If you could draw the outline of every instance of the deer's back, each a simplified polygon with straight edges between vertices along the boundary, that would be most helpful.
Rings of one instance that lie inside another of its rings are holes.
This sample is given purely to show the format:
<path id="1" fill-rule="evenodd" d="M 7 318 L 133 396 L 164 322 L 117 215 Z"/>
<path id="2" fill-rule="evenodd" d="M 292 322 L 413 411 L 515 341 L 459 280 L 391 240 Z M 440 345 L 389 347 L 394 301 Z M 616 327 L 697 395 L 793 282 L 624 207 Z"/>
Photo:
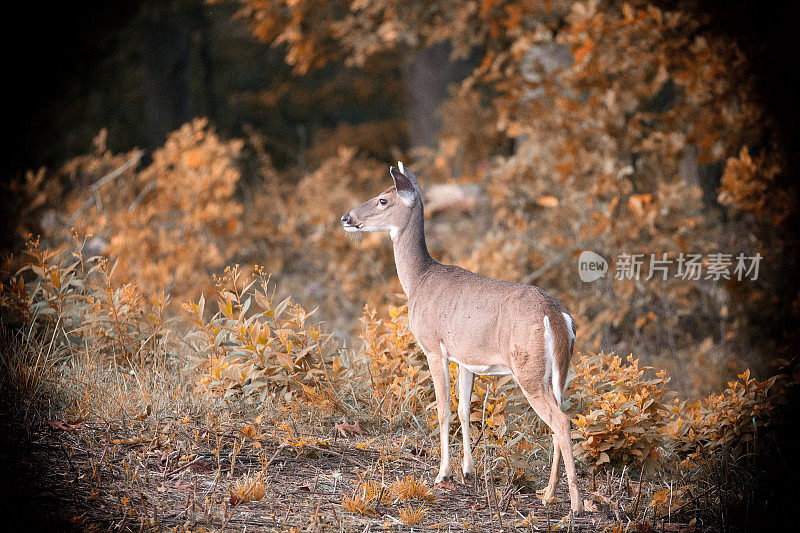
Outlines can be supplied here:
<path id="1" fill-rule="evenodd" d="M 562 315 L 566 310 L 560 302 L 538 287 L 503 281 L 485 277 L 456 266 L 437 264 L 433 265 L 409 301 L 410 327 L 425 350 L 438 349 L 439 343 L 444 344 L 449 357 L 462 361 L 479 355 L 485 364 L 505 364 L 512 350 L 532 350 L 542 345 L 544 332 L 543 317 L 548 315 L 553 328 L 560 328 L 559 334 L 566 334 L 566 323 Z"/>

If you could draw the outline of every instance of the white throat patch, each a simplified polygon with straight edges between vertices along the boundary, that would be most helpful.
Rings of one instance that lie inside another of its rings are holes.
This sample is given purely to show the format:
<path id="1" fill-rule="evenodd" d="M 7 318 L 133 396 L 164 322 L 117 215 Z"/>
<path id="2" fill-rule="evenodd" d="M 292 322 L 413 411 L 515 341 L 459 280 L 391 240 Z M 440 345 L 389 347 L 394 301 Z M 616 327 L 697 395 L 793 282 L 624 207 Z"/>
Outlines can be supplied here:
<path id="1" fill-rule="evenodd" d="M 399 228 L 396 226 L 374 227 L 368 226 L 359 227 L 353 226 L 344 226 L 345 231 L 350 232 L 384 232 L 388 231 L 392 239 L 395 240 L 399 232 Z"/>

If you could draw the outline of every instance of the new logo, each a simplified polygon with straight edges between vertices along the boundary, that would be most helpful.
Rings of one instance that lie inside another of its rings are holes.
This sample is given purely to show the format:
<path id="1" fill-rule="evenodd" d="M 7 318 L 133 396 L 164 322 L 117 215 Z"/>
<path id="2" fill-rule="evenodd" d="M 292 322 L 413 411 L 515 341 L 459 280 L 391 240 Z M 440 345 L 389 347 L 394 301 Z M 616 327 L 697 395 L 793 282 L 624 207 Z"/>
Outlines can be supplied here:
<path id="1" fill-rule="evenodd" d="M 603 257 L 596 253 L 591 251 L 585 250 L 580 255 L 578 259 L 578 271 L 580 279 L 584 282 L 591 282 L 603 277 L 608 269 L 608 263 Z"/>

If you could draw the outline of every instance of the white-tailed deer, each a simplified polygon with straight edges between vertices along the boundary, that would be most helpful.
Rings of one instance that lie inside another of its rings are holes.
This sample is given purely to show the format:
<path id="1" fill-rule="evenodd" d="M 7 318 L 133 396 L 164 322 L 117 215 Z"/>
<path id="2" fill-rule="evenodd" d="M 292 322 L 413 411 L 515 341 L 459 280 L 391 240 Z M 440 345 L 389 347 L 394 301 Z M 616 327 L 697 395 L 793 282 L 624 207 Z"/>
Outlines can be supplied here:
<path id="1" fill-rule="evenodd" d="M 572 510 L 576 512 L 583 510 L 576 482 L 569 419 L 561 409 L 561 395 L 564 388 L 575 337 L 575 325 L 570 315 L 559 301 L 537 287 L 487 278 L 456 266 L 440 264 L 430 256 L 426 246 L 421 188 L 414 174 L 399 162 L 399 171 L 393 167 L 389 170 L 395 185 L 340 218 L 346 231 L 389 231 L 393 242 L 397 274 L 408 299 L 409 324 L 418 344 L 426 355 L 435 389 L 440 430 L 441 460 L 436 483 L 451 477 L 449 438 L 450 405 L 449 396 L 449 361 L 459 365 L 459 400 L 458 411 L 463 437 L 463 473 L 466 480 L 474 474 L 469 431 L 470 402 L 475 374 L 486 375 L 511 374 L 534 410 L 553 431 L 553 460 L 549 482 L 544 493 L 545 500 L 552 498 L 557 484 L 560 455 L 564 459 Z"/>

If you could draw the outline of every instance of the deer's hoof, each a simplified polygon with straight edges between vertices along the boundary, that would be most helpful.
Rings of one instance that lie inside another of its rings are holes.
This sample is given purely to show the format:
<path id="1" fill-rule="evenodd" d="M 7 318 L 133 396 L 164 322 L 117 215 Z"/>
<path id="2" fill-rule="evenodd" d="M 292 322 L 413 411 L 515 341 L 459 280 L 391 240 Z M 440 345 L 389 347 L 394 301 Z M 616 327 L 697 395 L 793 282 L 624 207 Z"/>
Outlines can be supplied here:
<path id="1" fill-rule="evenodd" d="M 537 490 L 537 494 L 543 502 L 547 503 L 553 501 L 555 498 L 555 489 L 548 486 L 547 488 Z"/>

